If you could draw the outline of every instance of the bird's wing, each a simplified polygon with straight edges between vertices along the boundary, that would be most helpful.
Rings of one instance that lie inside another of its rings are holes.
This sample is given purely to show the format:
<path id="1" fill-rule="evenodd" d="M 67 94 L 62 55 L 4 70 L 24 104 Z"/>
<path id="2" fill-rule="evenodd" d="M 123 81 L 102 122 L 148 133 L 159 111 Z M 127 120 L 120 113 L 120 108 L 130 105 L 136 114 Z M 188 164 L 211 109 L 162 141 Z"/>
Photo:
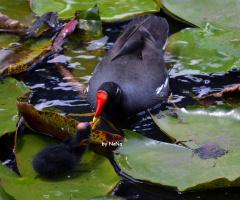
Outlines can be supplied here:
<path id="1" fill-rule="evenodd" d="M 111 50 L 111 60 L 113 60 L 119 56 L 124 54 L 128 49 L 129 48 L 131 48 L 130 45 L 126 45 L 127 42 L 140 27 L 143 26 L 144 23 L 151 18 L 151 15 L 148 16 L 148 17 L 136 24 L 132 26 L 126 31 L 124 33 L 117 41 L 114 45 L 112 49 Z"/>

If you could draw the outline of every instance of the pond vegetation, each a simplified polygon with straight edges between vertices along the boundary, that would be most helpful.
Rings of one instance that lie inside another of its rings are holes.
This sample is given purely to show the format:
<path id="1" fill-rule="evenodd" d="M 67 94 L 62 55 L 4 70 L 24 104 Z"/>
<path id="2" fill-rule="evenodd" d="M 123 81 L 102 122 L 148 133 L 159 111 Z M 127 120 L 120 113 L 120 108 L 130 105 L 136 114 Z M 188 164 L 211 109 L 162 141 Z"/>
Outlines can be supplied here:
<path id="1" fill-rule="evenodd" d="M 239 15 L 238 8 L 240 4 L 239 0 L 223 1 L 206 1 L 188 0 L 183 3 L 177 0 L 145 1 L 123 1 L 119 0 L 112 2 L 105 0 L 87 4 L 76 0 L 46 1 L 2 0 L 0 8 L 0 120 L 0 198 L 7 199 L 131 199 L 239 199 L 240 173 L 239 152 L 239 88 Z M 33 157 L 50 144 L 62 146 L 64 138 L 74 137 L 79 122 L 89 122 L 93 120 L 94 110 L 86 99 L 86 89 L 95 68 L 122 33 L 132 19 L 143 14 L 152 14 L 166 18 L 169 24 L 169 36 L 164 58 L 169 72 L 171 90 L 168 99 L 164 102 L 127 119 L 112 120 L 102 117 L 93 125 L 88 149 L 75 169 L 62 174 L 49 177 L 37 173 L 32 166 Z"/>

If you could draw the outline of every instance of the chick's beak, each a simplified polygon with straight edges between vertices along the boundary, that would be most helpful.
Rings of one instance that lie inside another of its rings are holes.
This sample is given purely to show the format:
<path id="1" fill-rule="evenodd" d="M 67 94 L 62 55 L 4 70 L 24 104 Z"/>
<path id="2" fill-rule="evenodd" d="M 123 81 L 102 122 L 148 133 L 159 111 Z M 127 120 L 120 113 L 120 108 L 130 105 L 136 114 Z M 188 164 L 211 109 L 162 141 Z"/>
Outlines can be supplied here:
<path id="1" fill-rule="evenodd" d="M 93 118 L 93 122 L 94 124 L 97 120 L 97 118 L 101 115 L 104 110 L 106 101 L 107 101 L 108 97 L 108 96 L 107 92 L 103 91 L 104 90 L 99 90 L 97 93 L 97 106 L 95 114 Z"/>

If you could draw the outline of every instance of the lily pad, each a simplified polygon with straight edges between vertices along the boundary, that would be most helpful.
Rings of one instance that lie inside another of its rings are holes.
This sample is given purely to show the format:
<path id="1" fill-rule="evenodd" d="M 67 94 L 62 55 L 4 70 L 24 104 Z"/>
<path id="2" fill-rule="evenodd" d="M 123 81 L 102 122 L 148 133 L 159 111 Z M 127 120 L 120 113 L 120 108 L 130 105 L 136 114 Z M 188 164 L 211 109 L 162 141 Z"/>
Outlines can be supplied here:
<path id="1" fill-rule="evenodd" d="M 64 18 L 71 18 L 73 13 L 77 10 L 85 10 L 89 9 L 93 7 L 97 4 L 99 8 L 100 12 L 101 19 L 104 21 L 109 21 L 120 20 L 144 14 L 160 12 L 158 6 L 151 0 L 147 0 L 143 1 L 139 0 L 130 0 L 126 1 L 120 0 L 113 1 L 107 0 L 99 0 L 88 2 L 90 1 L 74 0 L 71 1 L 67 0 L 62 0 L 58 1 L 50 0 L 44 0 L 40 1 L 34 0 L 30 0 L 30 6 L 33 12 L 40 16 L 45 13 L 51 11 L 59 13 L 59 17 Z"/>
<path id="2" fill-rule="evenodd" d="M 125 200 L 123 198 L 116 196 L 110 195 L 105 196 L 97 197 L 89 199 L 90 200 Z"/>
<path id="3" fill-rule="evenodd" d="M 76 199 L 83 200 L 99 196 L 105 195 L 110 192 L 120 179 L 116 174 L 108 159 L 96 154 L 91 151 L 87 151 L 83 157 L 81 163 L 80 168 L 75 171 L 56 177 L 49 177 L 37 176 L 38 174 L 32 169 L 31 162 L 34 155 L 47 145 L 57 142 L 55 139 L 45 136 L 28 134 L 30 135 L 25 135 L 18 138 L 16 149 L 16 157 L 18 166 L 22 177 L 20 177 L 6 166 L 0 165 L 0 177 L 4 188 L 10 195 L 19 200 L 24 199 L 34 199 L 38 200 L 47 198 L 48 199 Z"/>
<path id="4" fill-rule="evenodd" d="M 10 196 L 10 195 L 6 193 L 2 187 L 0 187 L 0 199 L 5 200 L 14 200 L 14 198 Z"/>
<path id="5" fill-rule="evenodd" d="M 17 122 L 18 120 L 18 114 L 16 105 L 16 101 L 17 97 L 22 95 L 23 93 L 28 92 L 29 92 L 29 89 L 21 82 L 19 82 L 14 79 L 10 77 L 8 77 L 0 81 L 0 85 L 1 89 L 0 94 L 0 122 L 1 120 L 0 127 L 0 136 L 7 132 L 15 131 Z"/>
<path id="6" fill-rule="evenodd" d="M 229 155 L 233 154 L 231 152 L 238 152 L 238 142 L 240 141 L 240 137 L 238 129 L 239 123 L 240 108 L 233 109 L 232 107 L 223 105 L 218 105 L 220 106 L 206 107 L 206 108 L 198 106 L 188 107 L 188 109 L 170 110 L 164 111 L 160 113 L 161 117 L 157 115 L 153 115 L 152 117 L 155 122 L 161 129 L 164 132 L 169 136 L 173 138 L 178 141 L 183 141 L 182 143 L 193 149 L 199 148 L 206 142 L 210 142 L 218 144 L 222 148 L 230 152 L 227 154 Z"/>
<path id="7" fill-rule="evenodd" d="M 191 74 L 211 73 L 216 72 L 226 72 L 233 69 L 240 69 L 240 62 L 239 55 L 240 45 L 239 47 L 240 42 L 239 38 L 240 34 L 236 32 L 232 32 L 221 29 L 216 28 L 209 24 L 203 29 L 193 28 L 185 29 L 169 37 L 169 42 L 166 48 L 166 55 L 168 55 L 170 59 L 169 66 L 172 67 L 170 74 L 172 76 Z"/>
<path id="8" fill-rule="evenodd" d="M 172 144 L 162 142 L 147 138 L 131 131 L 125 130 L 125 139 L 122 146 L 117 149 L 117 152 L 114 156 L 115 162 L 122 172 L 130 176 L 136 180 L 144 181 L 159 185 L 176 189 L 180 191 L 185 191 L 209 189 L 220 188 L 232 186 L 240 186 L 240 182 L 239 173 L 240 175 L 239 155 L 237 151 L 239 139 L 235 141 L 234 149 L 230 150 L 226 155 L 215 159 L 214 158 L 208 159 L 201 159 L 193 150 L 183 146 Z M 178 132 L 180 132 L 182 128 L 178 127 Z M 165 126 L 171 126 L 168 122 Z M 208 138 L 207 139 L 203 134 L 206 141 Z M 185 126 L 189 126 L 186 123 Z"/>
<path id="9" fill-rule="evenodd" d="M 52 41 L 53 40 L 45 38 L 40 39 L 39 38 L 35 39 L 31 39 L 22 45 L 18 47 L 5 49 L 0 49 L 0 77 L 5 75 L 9 75 L 19 73 L 28 70 L 41 60 L 48 54 L 52 51 L 52 49 L 51 45 Z"/>
<path id="10" fill-rule="evenodd" d="M 217 93 L 214 93 L 203 97 L 198 100 L 201 104 L 206 105 L 215 105 L 221 101 L 228 104 L 229 105 L 235 106 L 239 106 L 240 104 L 240 84 L 235 84 L 237 85 L 232 85 L 234 86 L 224 88 L 221 92 Z"/>
<path id="11" fill-rule="evenodd" d="M 43 133 L 59 138 L 64 138 L 68 135 L 68 131 L 73 135 L 75 134 L 77 126 L 79 122 L 77 120 L 70 118 L 65 117 L 61 115 L 56 112 L 46 111 L 39 111 L 31 104 L 29 104 L 25 102 L 21 102 L 17 101 L 17 107 L 19 112 L 24 118 L 27 123 L 28 126 L 35 131 Z"/>
<path id="12" fill-rule="evenodd" d="M 205 27 L 206 23 L 210 23 L 214 26 L 228 30 L 235 30 L 239 31 L 240 25 L 238 21 L 240 14 L 238 11 L 239 1 L 237 0 L 231 0 L 227 1 L 223 0 L 210 0 L 212 1 L 204 0 L 200 1 L 196 0 L 186 0 L 182 1 L 176 0 L 162 0 L 157 2 L 160 6 L 172 14 L 189 22 L 201 28 Z"/>
<path id="13" fill-rule="evenodd" d="M 106 131 L 102 131 L 96 130 L 95 131 L 91 133 L 90 142 L 90 147 L 94 152 L 99 154 L 105 156 L 109 155 L 116 147 L 121 146 L 122 146 L 123 137 L 117 134 L 112 134 Z"/>
<path id="14" fill-rule="evenodd" d="M 20 22 L 26 26 L 31 26 L 36 19 L 36 17 L 31 11 L 28 1 L 22 0 L 10 0 L 12 1 L 6 0 L 1 0 L 0 11 L 1 12 L 6 15 L 10 18 L 14 20 L 16 20 Z M 17 42 L 20 38 L 17 35 L 13 34 L 1 33 L 0 36 L 0 47 L 5 47 L 9 46 L 9 44 Z"/>
<path id="15" fill-rule="evenodd" d="M 36 20 L 36 16 L 33 15 L 30 8 L 28 1 L 22 0 L 10 0 L 12 1 L 6 0 L 1 0 L 1 3 L 0 8 L 1 12 L 9 17 L 14 20 L 18 20 L 19 21 L 25 25 L 28 26 L 32 25 L 35 20 Z"/>

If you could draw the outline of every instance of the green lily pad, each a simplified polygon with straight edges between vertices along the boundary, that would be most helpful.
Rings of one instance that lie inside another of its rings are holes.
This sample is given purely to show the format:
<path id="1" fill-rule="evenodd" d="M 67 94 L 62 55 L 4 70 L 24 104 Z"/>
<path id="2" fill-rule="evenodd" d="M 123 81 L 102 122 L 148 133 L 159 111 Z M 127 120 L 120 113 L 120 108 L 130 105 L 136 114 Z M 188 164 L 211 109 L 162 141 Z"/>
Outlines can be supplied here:
<path id="1" fill-rule="evenodd" d="M 147 0 L 143 1 L 139 0 L 130 0 L 126 1 L 120 0 L 113 1 L 107 0 L 99 0 L 88 2 L 90 1 L 74 0 L 71 1 L 67 0 L 61 0 L 57 1 L 51 0 L 44 0 L 40 1 L 34 0 L 30 0 L 30 6 L 33 12 L 40 16 L 45 13 L 51 11 L 59 13 L 59 17 L 64 18 L 71 18 L 73 13 L 77 10 L 85 10 L 89 9 L 93 7 L 97 4 L 98 8 L 99 7 L 101 19 L 105 21 L 121 20 L 139 15 L 150 13 L 154 13 L 159 12 L 158 6 L 151 0 Z"/>
<path id="2" fill-rule="evenodd" d="M 171 70 L 170 75 L 174 76 L 178 75 L 193 74 L 209 73 L 218 72 L 226 72 L 233 69 L 240 69 L 240 63 L 239 54 L 240 46 L 239 33 L 235 32 L 226 31 L 222 29 L 218 29 L 209 24 L 203 30 L 196 28 L 185 29 L 169 37 L 169 42 L 166 48 L 166 52 L 172 61 L 167 64 L 174 67 Z"/>
<path id="3" fill-rule="evenodd" d="M 30 8 L 28 1 L 22 0 L 10 0 L 12 1 L 5 0 L 1 0 L 0 11 L 1 12 L 9 17 L 14 20 L 17 20 L 24 24 L 24 25 L 28 26 L 32 25 L 35 20 L 36 20 L 36 16 L 33 15 Z"/>
<path id="4" fill-rule="evenodd" d="M 14 200 L 14 198 L 10 196 L 10 195 L 6 193 L 2 187 L 0 187 L 0 199 L 3 200 Z"/>
<path id="5" fill-rule="evenodd" d="M 28 92 L 29 92 L 29 89 L 21 82 L 19 82 L 14 79 L 10 77 L 8 77 L 0 81 L 0 89 L 1 87 L 0 94 L 0 122 L 1 120 L 0 127 L 0 136 L 8 132 L 15 131 L 17 122 L 18 122 L 18 114 L 16 105 L 16 101 L 17 97 L 22 95 L 23 93 Z"/>
<path id="6" fill-rule="evenodd" d="M 172 14 L 189 22 L 201 28 L 205 27 L 206 23 L 210 23 L 214 26 L 228 30 L 235 30 L 239 31 L 240 25 L 238 21 L 240 14 L 236 6 L 240 5 L 238 0 L 231 0 L 227 1 L 223 0 L 210 0 L 212 1 L 204 0 L 200 1 L 196 0 L 186 0 L 182 1 L 176 0 L 160 0 L 162 1 L 157 1 L 160 6 Z"/>
<path id="7" fill-rule="evenodd" d="M 0 11 L 1 12 L 6 15 L 10 18 L 14 20 L 16 20 L 22 23 L 26 26 L 31 26 L 33 23 L 37 18 L 36 17 L 31 11 L 28 1 L 22 0 L 10 0 L 12 1 L 5 0 L 1 0 Z M 10 45 L 9 44 L 17 42 L 20 38 L 20 37 L 14 34 L 1 33 L 0 36 L 0 47 L 7 47 Z"/>
<path id="8" fill-rule="evenodd" d="M 116 196 L 110 195 L 105 196 L 97 197 L 89 199 L 90 200 L 125 200 L 123 198 Z"/>
<path id="9" fill-rule="evenodd" d="M 240 108 L 233 109 L 232 107 L 223 105 L 216 106 L 203 108 L 199 106 L 188 107 L 188 109 L 170 110 L 159 113 L 159 115 L 151 115 L 156 124 L 168 135 L 176 140 L 181 141 L 185 141 L 184 144 L 193 149 L 200 148 L 206 141 L 216 143 L 222 148 L 229 151 L 230 155 L 232 150 L 237 151 L 238 142 L 240 141 L 240 136 L 238 133 L 239 120 Z"/>
<path id="10" fill-rule="evenodd" d="M 145 181 L 150 183 L 172 188 L 177 189 L 180 191 L 185 191 L 209 189 L 219 188 L 233 186 L 240 186 L 240 182 L 239 173 L 240 175 L 239 155 L 235 150 L 230 151 L 223 156 L 216 159 L 203 159 L 190 149 L 179 145 L 166 143 L 147 138 L 131 131 L 125 130 L 125 140 L 122 146 L 117 149 L 117 152 L 114 156 L 115 161 L 119 168 L 126 174 L 137 180 Z M 238 139 L 235 144 L 239 142 L 239 136 Z M 233 148 L 237 149 L 237 145 Z M 179 127 L 178 131 L 181 131 Z"/>
<path id="11" fill-rule="evenodd" d="M 57 142 L 57 140 L 46 136 L 36 135 L 32 135 L 25 135 L 18 138 L 16 149 L 16 157 L 18 166 L 22 177 L 20 177 L 6 166 L 0 165 L 0 176 L 2 184 L 5 189 L 10 195 L 19 200 L 32 199 L 40 200 L 41 199 L 76 199 L 83 200 L 99 196 L 105 195 L 110 192 L 120 179 L 116 174 L 113 168 L 107 158 L 96 154 L 89 150 L 83 156 L 80 167 L 74 171 L 60 176 L 51 178 L 40 176 L 32 169 L 31 164 L 34 155 L 35 155 L 44 147 L 49 144 Z"/>

